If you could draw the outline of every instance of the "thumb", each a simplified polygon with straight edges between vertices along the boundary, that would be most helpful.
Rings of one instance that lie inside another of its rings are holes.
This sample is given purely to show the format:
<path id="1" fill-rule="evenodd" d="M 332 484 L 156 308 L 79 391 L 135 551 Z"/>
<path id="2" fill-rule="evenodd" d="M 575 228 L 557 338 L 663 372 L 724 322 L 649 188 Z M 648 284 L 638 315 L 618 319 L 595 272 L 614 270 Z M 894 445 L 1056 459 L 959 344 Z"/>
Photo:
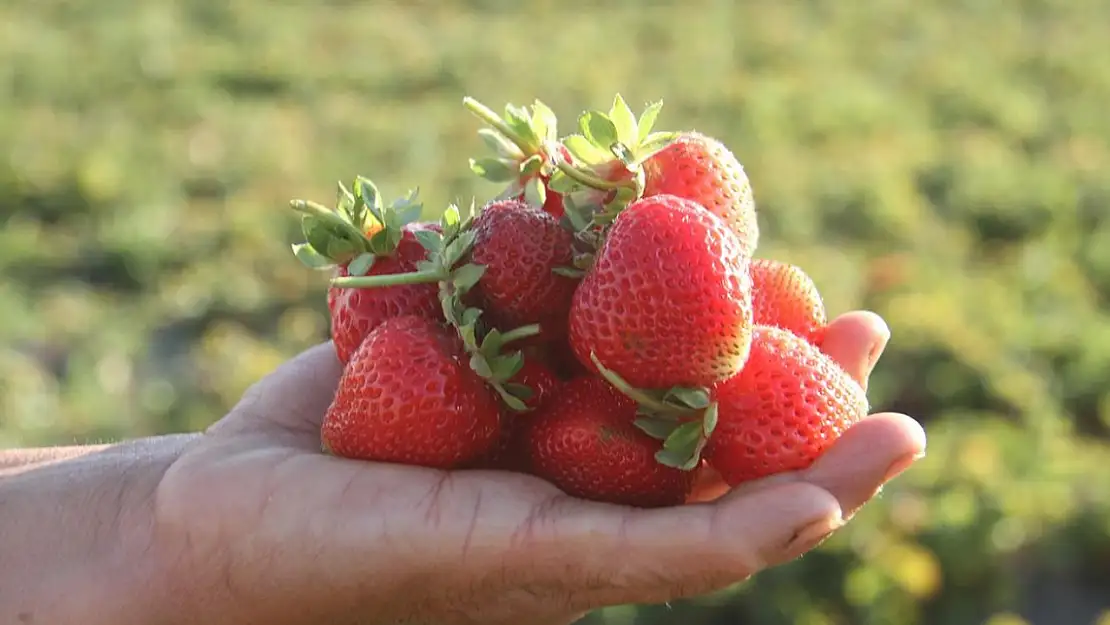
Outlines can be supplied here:
<path id="1" fill-rule="evenodd" d="M 334 395 L 344 367 L 336 356 L 333 344 L 329 341 L 309 348 L 279 366 L 271 373 L 248 388 L 230 415 L 235 418 L 221 420 L 208 429 L 211 433 L 231 434 L 246 430 L 255 431 L 261 424 L 302 435 L 306 447 L 318 449 L 318 432 L 325 413 Z"/>
<path id="2" fill-rule="evenodd" d="M 630 603 L 660 603 L 679 598 L 701 595 L 734 584 L 764 569 L 794 559 L 817 544 L 843 523 L 837 499 L 826 490 L 808 483 L 785 483 L 746 493 L 734 492 L 714 502 L 651 510 L 641 510 L 581 502 L 576 508 L 564 509 L 553 524 L 551 551 L 559 556 L 546 562 L 566 572 L 574 571 L 573 579 L 563 579 L 582 604 L 574 607 L 587 610 L 603 606 Z"/>

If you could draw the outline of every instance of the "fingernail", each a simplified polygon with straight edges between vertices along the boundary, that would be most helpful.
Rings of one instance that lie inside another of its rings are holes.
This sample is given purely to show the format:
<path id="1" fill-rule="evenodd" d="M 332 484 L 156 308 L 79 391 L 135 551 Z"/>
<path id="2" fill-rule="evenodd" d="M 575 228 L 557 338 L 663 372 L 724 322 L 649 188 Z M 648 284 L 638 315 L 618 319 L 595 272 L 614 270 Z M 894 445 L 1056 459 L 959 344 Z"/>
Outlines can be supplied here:
<path id="1" fill-rule="evenodd" d="M 787 554 L 799 554 L 812 549 L 816 547 L 838 529 L 844 525 L 844 520 L 838 516 L 824 519 L 809 525 L 796 532 L 786 548 Z"/>
<path id="2" fill-rule="evenodd" d="M 897 477 L 915 463 L 919 459 L 924 457 L 924 452 L 920 454 L 912 454 L 904 456 L 892 463 L 885 473 L 883 480 L 884 483 L 888 482 Z"/>
<path id="3" fill-rule="evenodd" d="M 887 340 L 881 339 L 871 343 L 866 354 L 864 369 L 865 376 L 870 376 L 876 366 L 884 351 L 887 344 Z"/>

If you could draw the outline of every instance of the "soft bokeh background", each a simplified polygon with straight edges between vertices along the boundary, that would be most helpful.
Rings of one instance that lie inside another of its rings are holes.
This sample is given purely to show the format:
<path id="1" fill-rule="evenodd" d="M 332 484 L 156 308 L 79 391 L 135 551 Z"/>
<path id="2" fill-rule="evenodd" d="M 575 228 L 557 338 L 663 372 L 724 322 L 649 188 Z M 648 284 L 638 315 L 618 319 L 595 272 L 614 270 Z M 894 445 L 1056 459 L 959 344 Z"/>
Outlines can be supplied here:
<path id="1" fill-rule="evenodd" d="M 581 108 L 607 107 L 618 90 L 636 107 L 662 97 L 661 127 L 701 129 L 726 141 L 744 162 L 754 183 L 764 231 L 760 254 L 799 263 L 813 274 L 833 313 L 867 307 L 887 316 L 894 340 L 874 379 L 873 403 L 921 417 L 930 435 L 929 456 L 816 553 L 715 597 L 649 608 L 619 607 L 589 616 L 591 625 L 671 624 L 834 625 L 1105 625 L 1110 623 L 1110 166 L 1110 5 L 1103 0 L 685 1 L 331 1 L 11 0 L 0 4 L 0 443 L 6 446 L 83 442 L 202 428 L 223 414 L 245 387 L 299 350 L 327 336 L 323 278 L 293 261 L 288 246 L 298 233 L 286 201 L 295 196 L 330 202 L 336 180 L 369 174 L 392 196 L 419 184 L 432 212 L 454 198 L 487 197 L 494 190 L 468 172 L 465 159 L 483 149 L 460 99 L 467 93 L 495 106 L 540 98 L 559 112 L 568 131 Z"/>

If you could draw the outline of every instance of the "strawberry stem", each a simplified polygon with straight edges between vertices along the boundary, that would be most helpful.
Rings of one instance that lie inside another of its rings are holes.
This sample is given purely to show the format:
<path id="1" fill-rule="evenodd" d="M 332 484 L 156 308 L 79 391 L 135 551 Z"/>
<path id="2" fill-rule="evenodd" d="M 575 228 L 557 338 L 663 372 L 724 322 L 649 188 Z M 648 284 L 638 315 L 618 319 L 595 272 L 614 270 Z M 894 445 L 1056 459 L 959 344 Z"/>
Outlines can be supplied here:
<path id="1" fill-rule="evenodd" d="M 530 324 L 532 325 L 521 326 L 513 329 L 502 334 L 501 339 L 503 344 L 537 335 L 541 332 L 541 326 L 538 324 Z"/>
<path id="2" fill-rule="evenodd" d="M 393 274 L 385 274 L 369 276 L 354 276 L 336 277 L 331 280 L 332 286 L 343 288 L 368 288 L 433 283 L 448 279 L 448 277 L 443 271 L 435 270 Z"/>
<path id="3" fill-rule="evenodd" d="M 595 353 L 591 352 L 590 357 L 601 375 L 604 378 L 618 390 L 644 407 L 660 414 L 683 415 L 690 411 L 668 404 L 628 384 L 620 375 L 601 364 Z"/>
<path id="4" fill-rule="evenodd" d="M 462 103 L 477 117 L 495 129 L 509 139 L 527 154 L 537 153 L 539 146 L 535 145 L 516 132 L 494 111 L 471 97 L 465 96 Z"/>
<path id="5" fill-rule="evenodd" d="M 583 171 L 575 167 L 562 158 L 558 158 L 557 166 L 566 175 L 577 182 L 585 186 L 598 190 L 618 190 L 623 188 L 636 189 L 635 181 L 609 181 Z"/>
<path id="6" fill-rule="evenodd" d="M 305 214 L 324 219 L 333 219 L 337 216 L 334 211 L 315 202 L 309 200 L 295 199 L 290 202 L 290 206 L 296 211 Z"/>
<path id="7" fill-rule="evenodd" d="M 295 211 L 319 220 L 325 223 L 337 226 L 342 228 L 350 234 L 362 240 L 366 240 L 365 234 L 355 225 L 346 220 L 335 211 L 315 202 L 297 199 L 290 202 L 291 208 Z"/>

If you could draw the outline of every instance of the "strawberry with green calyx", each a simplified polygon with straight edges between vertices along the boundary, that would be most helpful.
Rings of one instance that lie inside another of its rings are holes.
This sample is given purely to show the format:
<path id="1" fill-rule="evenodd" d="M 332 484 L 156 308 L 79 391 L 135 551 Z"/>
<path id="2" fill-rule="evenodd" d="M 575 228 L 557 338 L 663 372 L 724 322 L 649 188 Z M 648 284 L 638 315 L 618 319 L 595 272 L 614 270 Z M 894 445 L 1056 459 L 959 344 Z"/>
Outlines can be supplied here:
<path id="1" fill-rule="evenodd" d="M 474 99 L 466 96 L 463 103 L 474 115 L 491 127 L 479 130 L 478 134 L 496 156 L 470 160 L 470 168 L 482 178 L 495 183 L 509 183 L 498 199 L 517 199 L 542 208 L 556 218 L 560 218 L 564 212 L 562 194 L 550 190 L 547 185 L 558 160 L 571 158 L 566 148 L 558 142 L 557 119 L 553 111 L 539 100 L 534 101 L 531 110 L 508 104 L 503 117 Z"/>
<path id="2" fill-rule="evenodd" d="M 578 119 L 580 134 L 572 134 L 560 140 L 572 157 L 558 161 L 548 186 L 563 194 L 565 209 L 564 225 L 578 236 L 580 253 L 575 260 L 575 267 L 581 270 L 588 268 L 606 230 L 624 208 L 643 195 L 646 182 L 641 162 L 676 139 L 677 133 L 652 131 L 663 102 L 650 103 L 638 119 L 618 93 L 609 112 L 587 110 Z"/>
<path id="3" fill-rule="evenodd" d="M 702 457 L 731 486 L 770 475 L 806 469 L 850 427 L 868 414 L 869 404 L 864 390 L 840 365 L 802 337 L 783 329 L 770 326 L 755 326 L 750 356 L 740 373 L 707 389 L 675 389 L 665 393 L 635 389 L 611 370 L 598 366 L 604 379 L 640 405 L 636 426 L 651 436 L 664 442 L 663 450 L 655 458 L 663 465 L 688 469 L 696 468 Z"/>
<path id="4" fill-rule="evenodd" d="M 531 473 L 548 481 L 573 497 L 615 504 L 648 508 L 680 505 L 686 501 L 698 475 L 697 469 L 686 471 L 664 465 L 654 460 L 662 444 L 633 426 L 637 405 L 597 376 L 582 376 L 566 382 L 546 405 L 527 419 L 525 436 Z"/>
<path id="5" fill-rule="evenodd" d="M 532 391 L 526 386 L 509 382 L 523 365 L 523 353 L 519 350 L 504 355 L 501 348 L 510 342 L 536 335 L 541 331 L 539 325 L 522 326 L 503 332 L 496 328 L 485 330 L 480 322 L 483 310 L 463 304 L 467 294 L 481 279 L 487 267 L 468 262 L 477 234 L 472 228 L 474 208 L 472 204 L 465 221 L 457 206 L 452 205 L 445 211 L 438 230 L 427 229 L 414 232 L 415 236 L 428 252 L 428 258 L 417 264 L 415 272 L 403 274 L 334 278 L 331 284 L 338 288 L 368 288 L 433 283 L 438 284 L 438 295 L 443 317 L 459 334 L 473 370 L 487 382 L 510 408 L 517 411 L 527 411 L 525 401 Z"/>
<path id="6" fill-rule="evenodd" d="M 337 276 L 388 276 L 415 271 L 417 264 L 426 258 L 427 252 L 419 243 L 415 233 L 429 226 L 416 222 L 423 210 L 415 189 L 406 197 L 384 206 L 377 188 L 371 180 L 359 176 L 354 182 L 352 191 L 339 182 L 336 209 L 330 209 L 307 200 L 294 200 L 290 206 L 302 216 L 302 230 L 306 240 L 293 246 L 294 255 L 305 265 L 313 269 L 330 270 Z M 410 314 L 437 320 L 440 316 L 437 290 L 434 285 L 416 284 L 374 290 L 328 288 L 327 300 L 331 323 L 331 334 L 338 358 L 345 363 L 369 333 L 388 318 Z"/>
<path id="7" fill-rule="evenodd" d="M 696 469 L 701 461 L 701 455 L 717 424 L 718 418 L 718 405 L 710 399 L 710 389 L 694 387 L 673 387 L 665 390 L 636 388 L 630 385 L 617 373 L 605 367 L 595 354 L 590 354 L 591 361 L 604 379 L 622 394 L 638 404 L 637 417 L 633 424 L 642 431 L 653 438 L 663 441 L 663 447 L 655 453 L 656 460 L 665 466 L 690 471 Z"/>
<path id="8" fill-rule="evenodd" d="M 651 132 L 662 103 L 649 106 L 638 121 L 618 94 L 608 114 L 597 111 L 585 112 L 578 121 L 583 133 L 565 138 L 564 143 L 581 164 L 578 168 L 566 163 L 560 165 L 560 175 L 553 176 L 550 186 L 567 194 L 569 206 L 581 211 L 579 197 L 596 198 L 598 193 L 604 193 L 603 207 L 598 211 L 597 202 L 586 202 L 586 213 L 602 212 L 601 222 L 611 221 L 622 208 L 638 198 L 665 194 L 678 196 L 695 201 L 723 219 L 742 241 L 748 254 L 752 254 L 758 245 L 759 231 L 751 184 L 741 164 L 730 150 L 718 139 L 693 131 L 671 132 Z"/>

